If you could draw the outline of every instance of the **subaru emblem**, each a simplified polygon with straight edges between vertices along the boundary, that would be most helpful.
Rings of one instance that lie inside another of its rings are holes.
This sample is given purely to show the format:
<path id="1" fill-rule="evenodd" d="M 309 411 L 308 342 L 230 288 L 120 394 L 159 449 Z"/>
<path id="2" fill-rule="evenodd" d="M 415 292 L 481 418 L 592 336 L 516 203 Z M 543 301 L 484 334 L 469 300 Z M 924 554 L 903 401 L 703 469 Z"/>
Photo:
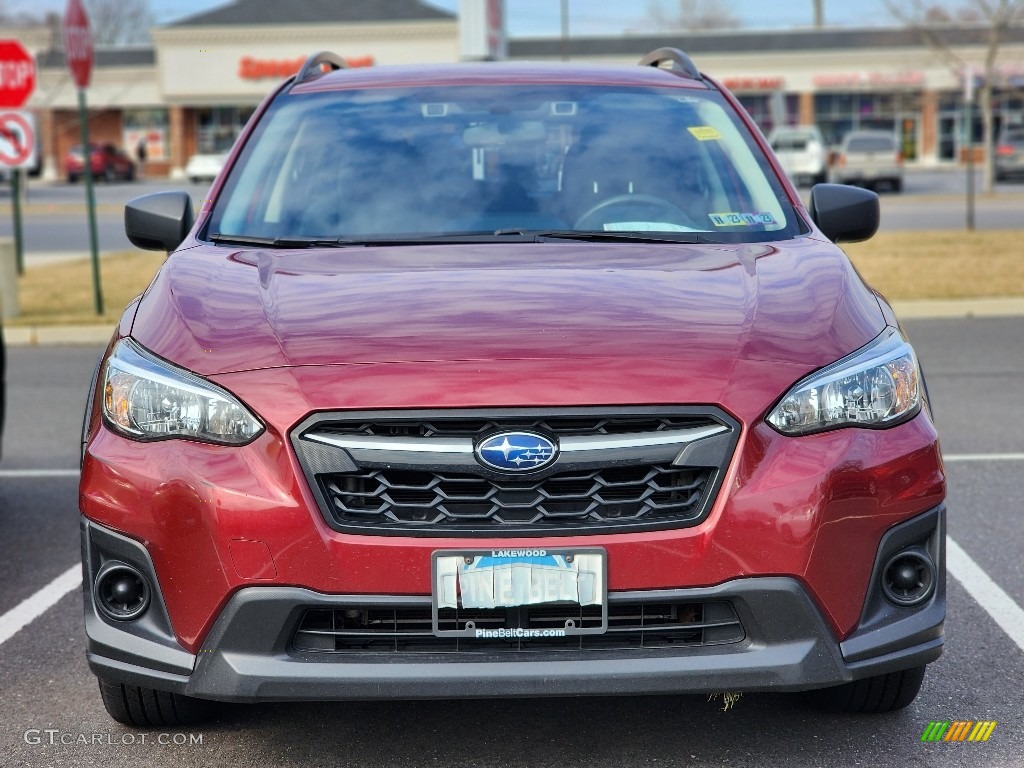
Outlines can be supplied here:
<path id="1" fill-rule="evenodd" d="M 498 433 L 483 440 L 476 445 L 475 453 L 479 462 L 492 469 L 509 472 L 526 472 L 540 469 L 552 463 L 557 457 L 557 446 L 553 441 L 539 434 L 528 432 L 511 431 Z"/>

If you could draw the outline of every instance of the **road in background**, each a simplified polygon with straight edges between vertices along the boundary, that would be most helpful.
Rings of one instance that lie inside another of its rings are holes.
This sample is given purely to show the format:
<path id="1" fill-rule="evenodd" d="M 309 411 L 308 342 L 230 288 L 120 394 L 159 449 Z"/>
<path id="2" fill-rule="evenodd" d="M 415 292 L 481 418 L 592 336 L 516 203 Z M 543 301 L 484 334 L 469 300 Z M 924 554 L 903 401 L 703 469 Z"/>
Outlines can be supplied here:
<path id="1" fill-rule="evenodd" d="M 27 255 L 81 253 L 82 257 L 88 257 L 88 225 L 85 212 L 84 189 L 81 184 L 53 183 L 32 180 L 23 209 L 23 232 L 25 251 Z M 125 203 L 137 196 L 168 189 L 184 189 L 191 195 L 194 209 L 198 211 L 209 189 L 209 184 L 192 185 L 187 182 L 172 183 L 162 179 L 147 179 L 134 182 L 119 181 L 94 184 L 97 207 L 97 233 L 101 252 L 135 250 L 124 233 L 123 210 Z M 0 196 L 0 237 L 12 237 L 12 228 L 8 193 Z"/>
<path id="2" fill-rule="evenodd" d="M 905 192 L 901 194 L 881 192 L 882 231 L 922 229 L 964 229 L 966 219 L 965 196 L 966 174 L 957 171 L 908 170 L 905 179 Z M 31 180 L 24 219 L 25 247 L 28 254 L 88 252 L 88 232 L 84 209 L 84 192 L 81 185 L 42 182 Z M 197 211 L 209 190 L 209 184 L 195 185 L 161 179 L 146 179 L 141 181 L 104 183 L 95 186 L 98 209 L 98 237 L 101 251 L 133 250 L 123 230 L 123 206 L 129 200 L 139 195 L 166 189 L 185 189 L 192 197 L 194 206 Z M 994 195 L 977 197 L 976 224 L 978 229 L 1024 228 L 1024 184 L 1000 183 Z M 0 191 L 0 237 L 11 237 L 12 226 L 7 193 Z"/>
<path id="3" fill-rule="evenodd" d="M 907 710 L 887 716 L 830 716 L 805 707 L 796 695 L 748 694 L 729 712 L 699 696 L 439 702 L 312 703 L 224 707 L 220 720 L 200 727 L 148 732 L 117 725 L 107 718 L 86 663 L 81 597 L 74 590 L 0 647 L 0 748 L 5 766 L 277 766 L 303 768 L 327 765 L 380 767 L 552 765 L 621 768 L 651 765 L 809 768 L 813 766 L 937 766 L 1024 766 L 1024 653 L 952 575 L 949 580 L 946 653 L 930 667 L 921 695 Z M 1020 353 L 1024 318 L 917 320 L 905 324 L 924 367 L 949 466 L 949 535 L 1020 605 L 1024 597 L 1024 576 L 1020 558 L 1023 461 L 1011 457 L 1024 453 L 1024 360 Z M 87 381 L 101 349 L 97 347 L 20 347 L 9 349 L 10 418 L 0 470 L 0 540 L 7 546 L 0 562 L 0 615 L 78 562 L 77 459 L 79 425 Z M 921 743 L 921 733 L 934 720 L 996 720 L 997 727 L 986 743 Z M 64 475 L 30 476 L 23 472 L 34 467 L 72 470 Z M 996 458 L 971 458 L 978 453 L 998 453 Z"/>

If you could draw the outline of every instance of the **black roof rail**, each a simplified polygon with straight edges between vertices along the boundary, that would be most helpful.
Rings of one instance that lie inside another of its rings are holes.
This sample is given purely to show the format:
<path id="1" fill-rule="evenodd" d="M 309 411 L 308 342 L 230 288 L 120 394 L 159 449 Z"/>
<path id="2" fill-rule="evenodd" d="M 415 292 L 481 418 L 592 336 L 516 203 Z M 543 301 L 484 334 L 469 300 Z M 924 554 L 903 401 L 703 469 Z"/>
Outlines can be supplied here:
<path id="1" fill-rule="evenodd" d="M 650 52 L 640 60 L 639 65 L 643 66 L 660 67 L 662 63 L 667 62 L 671 63 L 670 71 L 685 77 L 696 80 L 701 80 L 701 74 L 689 56 L 678 48 L 664 47 Z"/>
<path id="2" fill-rule="evenodd" d="M 320 51 L 308 57 L 295 77 L 294 86 L 313 79 L 323 73 L 323 65 L 327 65 L 331 71 L 348 68 L 344 59 L 336 54 L 328 51 Z"/>

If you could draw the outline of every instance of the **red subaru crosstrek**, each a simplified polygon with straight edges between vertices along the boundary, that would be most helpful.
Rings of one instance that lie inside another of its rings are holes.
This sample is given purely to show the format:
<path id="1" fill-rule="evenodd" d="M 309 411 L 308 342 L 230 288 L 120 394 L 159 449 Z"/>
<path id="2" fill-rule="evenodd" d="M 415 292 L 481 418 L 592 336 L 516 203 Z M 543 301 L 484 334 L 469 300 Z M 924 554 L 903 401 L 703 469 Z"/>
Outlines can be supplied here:
<path id="1" fill-rule="evenodd" d="M 942 648 L 945 605 L 943 464 L 915 355 L 886 302 L 863 282 L 835 242 L 868 239 L 878 227 L 878 199 L 868 190 L 819 184 L 805 207 L 748 116 L 729 93 L 678 51 L 661 49 L 634 67 L 498 64 L 345 70 L 331 54 L 319 54 L 266 99 L 249 124 L 196 218 L 185 192 L 149 194 L 126 207 L 126 231 L 135 245 L 171 252 L 149 289 L 128 307 L 97 371 L 84 432 L 81 501 L 88 659 L 111 717 L 138 726 L 183 723 L 206 715 L 213 702 L 767 691 L 808 691 L 833 710 L 882 711 L 907 706 Z"/>

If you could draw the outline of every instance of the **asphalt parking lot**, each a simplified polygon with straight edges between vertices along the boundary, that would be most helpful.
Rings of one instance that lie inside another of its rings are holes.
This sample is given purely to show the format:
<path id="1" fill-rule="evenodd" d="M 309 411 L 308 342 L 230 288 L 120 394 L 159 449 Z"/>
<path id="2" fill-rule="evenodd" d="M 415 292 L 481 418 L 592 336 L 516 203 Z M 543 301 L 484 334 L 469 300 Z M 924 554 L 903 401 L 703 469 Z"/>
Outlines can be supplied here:
<path id="1" fill-rule="evenodd" d="M 347 766 L 444 765 L 499 766 L 549 764 L 598 766 L 681 765 L 774 766 L 1024 766 L 1024 569 L 1020 555 L 1024 495 L 1019 480 L 1024 464 L 1024 358 L 1020 353 L 1024 318 L 914 320 L 906 325 L 924 366 L 948 464 L 950 569 L 945 655 L 930 667 L 921 695 L 907 710 L 891 715 L 850 717 L 821 714 L 789 695 L 747 694 L 729 712 L 699 696 L 620 698 L 226 706 L 219 721 L 196 728 L 143 733 L 108 720 L 86 664 L 78 581 L 77 444 L 84 390 L 100 347 L 16 347 L 9 350 L 10 411 L 0 471 L 0 538 L 8 550 L 0 562 L 0 763 L 6 766 Z M 932 721 L 996 721 L 989 741 L 923 743 L 920 737 Z"/>

